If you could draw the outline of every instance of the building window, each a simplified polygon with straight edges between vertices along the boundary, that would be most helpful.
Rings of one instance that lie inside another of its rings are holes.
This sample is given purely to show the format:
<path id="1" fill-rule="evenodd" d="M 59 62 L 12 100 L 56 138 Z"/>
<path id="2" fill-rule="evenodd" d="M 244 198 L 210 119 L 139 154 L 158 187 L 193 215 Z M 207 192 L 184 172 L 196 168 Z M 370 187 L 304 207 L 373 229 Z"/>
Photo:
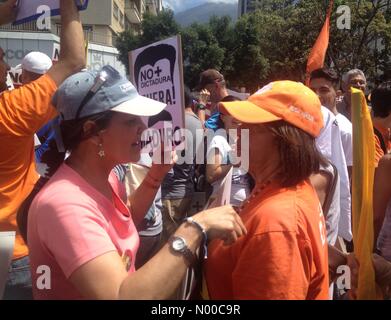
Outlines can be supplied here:
<path id="1" fill-rule="evenodd" d="M 123 26 L 124 28 L 124 15 L 120 10 L 119 14 L 120 18 L 119 17 L 119 22 L 122 28 Z"/>
<path id="2" fill-rule="evenodd" d="M 113 9 L 113 14 L 115 19 L 118 20 L 119 18 L 119 9 L 118 5 L 114 2 Z"/>
<path id="3" fill-rule="evenodd" d="M 90 25 L 83 25 L 84 36 L 86 40 L 91 41 L 93 41 L 93 27 Z"/>

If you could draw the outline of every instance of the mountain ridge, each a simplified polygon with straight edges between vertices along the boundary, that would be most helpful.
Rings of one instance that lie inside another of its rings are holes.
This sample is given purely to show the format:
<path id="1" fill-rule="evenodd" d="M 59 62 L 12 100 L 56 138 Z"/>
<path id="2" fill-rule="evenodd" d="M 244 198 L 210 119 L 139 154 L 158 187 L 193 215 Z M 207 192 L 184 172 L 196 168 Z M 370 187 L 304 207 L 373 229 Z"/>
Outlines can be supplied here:
<path id="1" fill-rule="evenodd" d="M 200 5 L 175 14 L 175 19 L 178 24 L 185 27 L 195 22 L 202 23 L 207 23 L 211 17 L 215 15 L 220 17 L 221 16 L 230 16 L 234 22 L 237 18 L 237 10 L 238 8 L 236 3 L 231 4 L 222 2 L 208 2 Z"/>

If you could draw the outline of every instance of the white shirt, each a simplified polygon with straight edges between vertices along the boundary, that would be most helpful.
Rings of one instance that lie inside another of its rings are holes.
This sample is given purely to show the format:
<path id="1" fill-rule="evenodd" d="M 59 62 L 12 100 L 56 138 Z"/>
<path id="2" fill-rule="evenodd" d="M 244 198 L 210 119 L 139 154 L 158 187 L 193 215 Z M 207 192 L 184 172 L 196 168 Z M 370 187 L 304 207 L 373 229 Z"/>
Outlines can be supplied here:
<path id="1" fill-rule="evenodd" d="M 231 196 L 231 205 L 233 206 L 240 207 L 243 201 L 247 199 L 250 194 L 249 181 L 248 182 L 247 172 L 240 168 L 234 167 L 232 175 Z M 229 154 L 232 150 L 225 136 L 217 132 L 213 138 L 207 150 L 207 160 L 214 156 L 214 149 L 218 149 L 222 159 L 222 164 L 229 164 Z M 216 188 L 221 184 L 221 179 L 212 184 L 214 190 L 213 192 L 217 192 Z"/>
<path id="2" fill-rule="evenodd" d="M 328 108 L 322 107 L 322 112 L 325 125 L 316 141 L 317 146 L 324 157 L 334 164 L 338 171 L 340 179 L 340 206 L 338 231 L 338 235 L 348 241 L 352 240 L 351 209 L 351 203 L 350 184 L 346 161 L 345 154 L 342 144 L 342 140 L 338 122 L 335 117 Z M 334 225 L 331 229 L 335 229 Z"/>
<path id="3" fill-rule="evenodd" d="M 342 144 L 345 155 L 346 163 L 348 167 L 353 166 L 353 133 L 352 124 L 344 115 L 340 114 L 339 113 L 336 117 L 340 131 Z"/>

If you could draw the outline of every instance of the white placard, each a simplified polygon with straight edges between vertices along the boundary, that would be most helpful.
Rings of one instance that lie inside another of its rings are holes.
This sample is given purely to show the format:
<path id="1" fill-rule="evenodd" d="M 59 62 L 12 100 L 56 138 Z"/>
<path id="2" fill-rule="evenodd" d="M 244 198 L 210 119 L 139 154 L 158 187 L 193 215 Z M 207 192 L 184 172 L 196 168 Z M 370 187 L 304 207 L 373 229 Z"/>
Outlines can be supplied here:
<path id="1" fill-rule="evenodd" d="M 60 44 L 55 42 L 54 41 L 53 46 L 52 59 L 53 63 L 55 63 L 59 61 L 60 55 Z"/>
<path id="2" fill-rule="evenodd" d="M 6 81 L 7 89 L 8 90 L 12 90 L 14 89 L 14 85 L 11 77 L 9 73 L 8 72 Z"/>
<path id="3" fill-rule="evenodd" d="M 43 14 L 42 10 L 42 6 L 46 6 L 50 8 L 51 16 L 55 16 L 60 14 L 60 0 L 19 0 L 18 3 L 17 16 L 14 24 L 20 24 L 36 20 Z M 85 10 L 88 5 L 88 0 L 75 0 L 79 10 Z"/>
<path id="4" fill-rule="evenodd" d="M 168 124 L 175 132 L 184 127 L 184 97 L 183 84 L 182 49 L 180 36 L 176 36 L 165 40 L 157 42 L 145 47 L 137 49 L 129 53 L 130 65 L 130 73 L 133 84 L 135 85 L 140 95 L 168 104 L 166 108 L 162 113 L 157 116 L 151 117 L 144 119 L 146 126 L 161 129 Z"/>
<path id="5" fill-rule="evenodd" d="M 13 84 L 13 87 L 16 88 L 20 87 L 22 85 L 21 80 L 22 70 L 21 65 L 19 65 L 15 67 L 11 67 L 10 71 L 9 72 L 9 77 L 10 77 Z"/>

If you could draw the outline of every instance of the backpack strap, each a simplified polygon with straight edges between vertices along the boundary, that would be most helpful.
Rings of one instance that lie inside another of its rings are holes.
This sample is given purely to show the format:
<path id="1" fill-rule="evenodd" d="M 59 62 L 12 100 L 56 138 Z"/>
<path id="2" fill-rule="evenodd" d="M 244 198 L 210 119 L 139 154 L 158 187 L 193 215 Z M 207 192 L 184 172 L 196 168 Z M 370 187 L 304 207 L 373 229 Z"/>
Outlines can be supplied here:
<path id="1" fill-rule="evenodd" d="M 384 140 L 383 136 L 379 130 L 374 127 L 374 132 L 376 136 L 377 136 L 379 140 L 381 145 L 381 149 L 383 150 L 384 154 L 387 154 L 387 147 Z"/>

